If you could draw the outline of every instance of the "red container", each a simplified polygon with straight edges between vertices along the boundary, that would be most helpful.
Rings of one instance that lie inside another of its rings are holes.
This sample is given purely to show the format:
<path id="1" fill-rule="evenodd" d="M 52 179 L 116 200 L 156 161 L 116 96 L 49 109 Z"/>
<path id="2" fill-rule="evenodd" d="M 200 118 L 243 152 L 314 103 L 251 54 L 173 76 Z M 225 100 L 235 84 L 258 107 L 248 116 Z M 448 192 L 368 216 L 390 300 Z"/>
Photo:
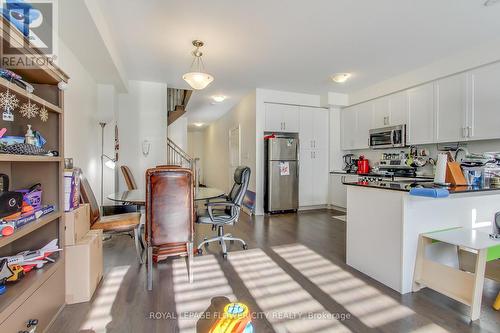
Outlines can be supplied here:
<path id="1" fill-rule="evenodd" d="M 364 156 L 360 156 L 358 162 L 358 168 L 357 173 L 360 174 L 368 174 L 370 171 L 369 160 L 365 159 Z"/>

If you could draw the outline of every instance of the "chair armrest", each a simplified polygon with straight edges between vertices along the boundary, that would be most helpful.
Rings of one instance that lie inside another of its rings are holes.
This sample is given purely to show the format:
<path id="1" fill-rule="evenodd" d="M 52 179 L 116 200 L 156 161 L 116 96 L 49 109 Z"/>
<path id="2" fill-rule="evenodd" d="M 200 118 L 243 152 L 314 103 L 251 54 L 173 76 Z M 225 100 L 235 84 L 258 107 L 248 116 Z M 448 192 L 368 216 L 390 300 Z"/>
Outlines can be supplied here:
<path id="1" fill-rule="evenodd" d="M 215 222 L 216 217 L 214 217 L 213 213 L 213 209 L 216 207 L 232 207 L 237 206 L 237 205 L 231 202 L 210 202 L 206 204 L 206 205 L 208 209 L 208 213 L 210 217 L 211 220 Z"/>

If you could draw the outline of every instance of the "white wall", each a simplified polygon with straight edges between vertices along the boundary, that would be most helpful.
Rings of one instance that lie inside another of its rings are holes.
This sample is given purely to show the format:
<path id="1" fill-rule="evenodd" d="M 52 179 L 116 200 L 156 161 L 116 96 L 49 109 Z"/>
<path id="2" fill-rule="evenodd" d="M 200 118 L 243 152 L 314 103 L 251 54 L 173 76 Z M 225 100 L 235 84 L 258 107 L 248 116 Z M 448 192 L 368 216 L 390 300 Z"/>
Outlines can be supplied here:
<path id="1" fill-rule="evenodd" d="M 59 55 L 58 64 L 70 77 L 68 89 L 65 92 L 64 104 L 65 108 L 64 119 L 64 140 L 65 152 L 63 156 L 74 159 L 74 165 L 80 167 L 87 178 L 98 200 L 100 191 L 100 132 L 97 96 L 97 84 L 93 78 L 81 64 L 75 55 L 66 46 L 62 41 L 59 41 Z"/>
<path id="2" fill-rule="evenodd" d="M 219 119 L 208 126 L 205 132 L 205 180 L 207 186 L 219 188 L 227 192 L 232 184 L 232 177 L 229 173 L 229 131 L 239 125 L 241 126 L 240 131 L 241 143 L 240 147 L 241 155 L 241 164 L 250 167 L 252 172 L 249 186 L 249 190 L 256 191 L 256 142 L 255 137 L 256 111 L 256 94 L 255 91 L 247 95 L 235 106 L 227 113 Z"/>
<path id="3" fill-rule="evenodd" d="M 186 151 L 188 147 L 188 118 L 184 115 L 177 119 L 171 124 L 168 125 L 168 137 L 177 145 L 183 150 Z"/>
<path id="4" fill-rule="evenodd" d="M 119 95 L 118 123 L 120 143 L 120 152 L 119 165 L 127 165 L 131 170 L 139 188 L 145 188 L 145 170 L 157 165 L 166 163 L 167 108 L 166 104 L 167 98 L 167 88 L 166 84 L 162 83 L 139 81 L 129 81 L 128 85 L 129 89 L 128 93 Z M 145 139 L 151 142 L 151 148 L 148 156 L 144 156 L 142 152 L 142 144 Z M 126 189 L 126 185 L 122 175 L 120 175 L 119 188 L 122 190 Z"/>
<path id="5" fill-rule="evenodd" d="M 115 126 L 118 120 L 118 95 L 113 85 L 105 84 L 98 84 L 97 89 L 97 102 L 98 114 L 101 121 L 106 122 L 106 126 L 104 128 L 104 146 L 103 153 L 108 156 L 115 160 L 115 154 L 114 150 L 115 146 L 114 142 L 115 136 Z M 108 195 L 117 191 L 117 177 L 119 168 L 111 169 L 105 166 L 103 168 L 103 199 L 104 204 L 116 204 L 106 198 Z M 104 164 L 108 159 L 104 158 Z M 100 146 L 99 148 L 99 154 L 101 153 Z"/>
<path id="6" fill-rule="evenodd" d="M 471 47 L 465 51 L 440 60 L 425 66 L 380 82 L 364 89 L 349 94 L 349 101 L 351 105 L 375 98 L 412 87 L 444 77 L 448 76 L 500 60 L 500 43 L 496 41 L 493 43 L 489 43 L 474 47 Z"/>
<path id="7" fill-rule="evenodd" d="M 199 181 L 201 184 L 205 184 L 204 172 L 205 154 L 205 131 L 201 129 L 189 129 L 187 135 L 188 133 L 187 144 L 187 154 L 193 158 L 199 158 L 197 164 L 199 171 Z"/>
<path id="8" fill-rule="evenodd" d="M 265 102 L 278 103 L 318 107 L 321 106 L 321 99 L 320 95 L 315 95 L 298 93 L 263 89 L 258 88 L 256 91 L 256 100 L 255 113 L 256 123 L 254 139 L 255 139 L 256 155 L 256 167 L 255 171 L 256 183 L 256 204 L 255 215 L 263 215 L 264 213 L 263 205 L 264 201 L 264 139 L 263 141 L 265 122 Z"/>

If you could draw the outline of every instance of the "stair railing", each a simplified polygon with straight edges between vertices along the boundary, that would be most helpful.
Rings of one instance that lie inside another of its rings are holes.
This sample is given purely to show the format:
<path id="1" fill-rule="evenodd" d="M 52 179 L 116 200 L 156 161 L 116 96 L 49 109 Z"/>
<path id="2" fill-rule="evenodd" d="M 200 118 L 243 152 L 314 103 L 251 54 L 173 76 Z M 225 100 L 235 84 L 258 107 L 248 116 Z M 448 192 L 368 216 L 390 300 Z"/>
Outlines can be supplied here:
<path id="1" fill-rule="evenodd" d="M 167 165 L 174 165 L 182 167 L 191 169 L 195 177 L 195 185 L 197 191 L 199 187 L 199 171 L 198 164 L 199 158 L 193 158 L 188 154 L 174 142 L 169 138 L 167 138 Z"/>

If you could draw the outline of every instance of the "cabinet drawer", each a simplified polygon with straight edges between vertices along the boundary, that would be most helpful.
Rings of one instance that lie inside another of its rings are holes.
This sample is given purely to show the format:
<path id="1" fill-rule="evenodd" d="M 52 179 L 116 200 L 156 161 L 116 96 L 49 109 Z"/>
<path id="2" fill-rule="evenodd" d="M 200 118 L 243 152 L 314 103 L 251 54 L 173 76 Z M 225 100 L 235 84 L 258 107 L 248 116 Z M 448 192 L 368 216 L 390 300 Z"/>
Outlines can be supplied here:
<path id="1" fill-rule="evenodd" d="M 60 309 L 64 304 L 65 293 L 64 292 L 64 279 L 64 267 L 61 267 L 52 275 L 17 309 L 0 325 L 0 332 L 11 333 L 16 333 L 20 331 L 26 330 L 26 324 L 29 319 L 38 319 L 37 332 L 44 332 Z"/>

